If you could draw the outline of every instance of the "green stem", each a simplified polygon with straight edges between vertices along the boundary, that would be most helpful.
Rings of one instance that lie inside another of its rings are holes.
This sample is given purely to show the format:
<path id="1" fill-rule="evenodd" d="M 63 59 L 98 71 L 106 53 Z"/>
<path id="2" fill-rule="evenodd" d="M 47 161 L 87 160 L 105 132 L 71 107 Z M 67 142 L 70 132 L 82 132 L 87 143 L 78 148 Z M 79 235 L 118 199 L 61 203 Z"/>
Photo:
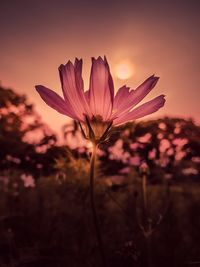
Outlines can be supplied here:
<path id="1" fill-rule="evenodd" d="M 106 263 L 105 253 L 104 252 L 102 239 L 100 230 L 99 223 L 96 210 L 94 198 L 94 174 L 96 157 L 97 145 L 95 144 L 93 144 L 93 149 L 91 158 L 90 163 L 90 197 L 92 213 L 93 217 L 93 221 L 96 234 L 96 236 L 98 243 L 99 251 L 101 258 L 102 262 L 102 266 L 105 267 L 107 266 Z"/>

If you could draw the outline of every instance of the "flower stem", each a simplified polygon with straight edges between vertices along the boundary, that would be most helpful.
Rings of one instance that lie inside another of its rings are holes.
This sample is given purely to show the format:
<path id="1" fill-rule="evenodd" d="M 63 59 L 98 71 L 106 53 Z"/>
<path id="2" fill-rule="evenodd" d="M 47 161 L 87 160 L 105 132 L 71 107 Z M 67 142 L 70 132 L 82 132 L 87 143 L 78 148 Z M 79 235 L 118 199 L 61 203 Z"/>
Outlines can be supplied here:
<path id="1" fill-rule="evenodd" d="M 153 266 L 151 264 L 151 235 L 147 237 L 145 237 L 145 240 L 146 254 L 145 257 L 146 255 L 146 260 L 145 267 L 149 267 Z"/>
<path id="2" fill-rule="evenodd" d="M 93 217 L 93 221 L 96 234 L 96 236 L 98 243 L 99 251 L 101 258 L 102 262 L 102 266 L 104 267 L 108 266 L 106 264 L 105 254 L 104 252 L 102 239 L 100 230 L 99 223 L 96 210 L 94 198 L 94 174 L 96 157 L 97 145 L 95 144 L 93 144 L 93 149 L 91 158 L 90 163 L 90 197 L 92 213 Z"/>
<path id="3" fill-rule="evenodd" d="M 144 215 L 144 228 L 145 246 L 145 262 L 144 266 L 147 267 L 151 267 L 151 241 L 152 227 L 151 222 L 149 217 L 148 206 L 147 189 L 147 173 L 144 173 L 142 177 L 142 193 L 143 197 Z"/>
<path id="4" fill-rule="evenodd" d="M 145 217 L 146 220 L 147 218 L 148 214 L 147 216 L 148 211 L 147 204 L 147 175 L 145 174 L 143 174 L 142 179 L 142 184 L 143 198 L 143 202 L 145 214 L 146 219 Z"/>

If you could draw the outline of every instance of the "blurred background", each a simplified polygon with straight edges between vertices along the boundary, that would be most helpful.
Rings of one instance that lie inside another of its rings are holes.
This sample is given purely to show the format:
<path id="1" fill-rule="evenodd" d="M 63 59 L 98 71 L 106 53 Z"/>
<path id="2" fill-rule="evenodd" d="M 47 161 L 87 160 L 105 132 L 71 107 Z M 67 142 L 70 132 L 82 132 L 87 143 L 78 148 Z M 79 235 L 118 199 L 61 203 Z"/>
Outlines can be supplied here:
<path id="1" fill-rule="evenodd" d="M 38 83 L 53 89 L 61 95 L 61 91 L 58 70 L 59 65 L 75 58 L 84 58 L 83 72 L 85 91 L 88 87 L 91 62 L 91 56 L 96 57 L 106 55 L 110 66 L 116 90 L 124 84 L 134 89 L 150 75 L 155 74 L 161 78 L 155 89 L 145 100 L 149 100 L 160 94 L 166 94 L 166 105 L 158 112 L 141 120 L 126 124 L 114 133 L 109 142 L 101 145 L 98 154 L 96 177 L 96 200 L 109 266 L 147 266 L 146 257 L 150 267 L 163 266 L 200 266 L 200 189 L 199 185 L 200 159 L 200 114 L 199 103 L 200 92 L 198 86 L 200 82 L 199 67 L 199 45 L 200 39 L 198 26 L 200 22 L 199 13 L 200 4 L 199 0 L 165 1 L 122 1 L 114 0 L 104 1 L 76 0 L 40 1 L 36 0 L 6 1 L 2 0 L 0 10 L 0 32 L 1 36 L 0 49 L 0 225 L 0 266 L 36 267 L 67 266 L 98 266 L 98 252 L 92 222 L 88 192 L 88 176 L 91 145 L 83 139 L 77 123 L 49 108 L 40 98 L 33 87 Z M 142 184 L 146 176 L 148 189 L 148 217 L 144 213 Z M 147 254 L 145 229 L 151 226 L 152 230 L 150 237 L 150 245 Z M 146 164 L 145 171 L 140 167 Z"/>

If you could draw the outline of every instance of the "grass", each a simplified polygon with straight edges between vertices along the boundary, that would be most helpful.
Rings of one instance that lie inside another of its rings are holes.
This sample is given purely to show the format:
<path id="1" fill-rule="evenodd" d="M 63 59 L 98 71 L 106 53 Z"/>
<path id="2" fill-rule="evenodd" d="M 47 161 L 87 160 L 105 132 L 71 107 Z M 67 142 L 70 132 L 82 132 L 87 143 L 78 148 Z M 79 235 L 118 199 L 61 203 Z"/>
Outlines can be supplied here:
<path id="1" fill-rule="evenodd" d="M 74 173 L 70 173 L 65 177 L 47 177 L 38 179 L 34 188 L 25 188 L 19 178 L 19 174 L 15 173 L 10 175 L 10 181 L 6 188 L 1 185 L 0 200 L 0 266 L 23 267 L 33 267 L 92 266 L 96 267 L 100 266 L 98 253 L 92 221 L 88 190 L 88 180 L 87 175 L 83 173 L 81 178 Z M 160 214 L 164 214 L 164 218 L 156 227 L 150 239 L 150 267 L 164 266 L 198 266 L 200 259 L 200 186 L 196 184 L 180 184 L 170 186 L 170 195 L 168 196 L 164 185 L 152 185 L 148 187 L 149 213 L 153 223 L 157 222 Z M 109 177 L 96 180 L 96 200 L 105 249 L 110 267 L 133 266 L 146 266 L 145 259 L 146 255 L 145 239 L 139 225 L 144 221 L 142 203 L 140 179 L 133 179 L 128 176 L 125 183 L 119 184 L 109 183 Z"/>

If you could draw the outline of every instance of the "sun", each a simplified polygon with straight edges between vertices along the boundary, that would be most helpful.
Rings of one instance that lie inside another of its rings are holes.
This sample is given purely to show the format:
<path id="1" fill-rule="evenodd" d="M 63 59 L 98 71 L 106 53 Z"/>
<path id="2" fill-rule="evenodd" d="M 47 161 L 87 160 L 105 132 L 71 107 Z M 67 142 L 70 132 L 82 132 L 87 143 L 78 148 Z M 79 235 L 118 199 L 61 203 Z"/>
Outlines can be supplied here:
<path id="1" fill-rule="evenodd" d="M 122 61 L 116 64 L 115 69 L 115 74 L 118 79 L 124 80 L 128 79 L 133 76 L 134 72 L 133 64 L 129 61 L 127 60 L 123 60 L 125 61 Z"/>

